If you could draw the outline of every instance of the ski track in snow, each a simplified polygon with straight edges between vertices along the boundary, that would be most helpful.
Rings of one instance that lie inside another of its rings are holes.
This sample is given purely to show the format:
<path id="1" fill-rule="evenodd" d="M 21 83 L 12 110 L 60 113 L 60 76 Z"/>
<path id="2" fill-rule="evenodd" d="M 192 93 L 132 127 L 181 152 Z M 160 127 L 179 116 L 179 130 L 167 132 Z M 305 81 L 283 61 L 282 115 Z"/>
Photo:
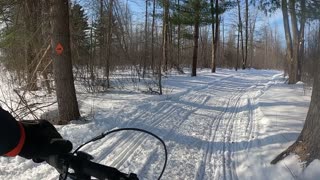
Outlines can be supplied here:
<path id="1" fill-rule="evenodd" d="M 197 128 L 203 130 L 200 134 L 203 142 L 200 147 L 200 152 L 197 156 L 202 159 L 196 166 L 190 167 L 190 172 L 195 172 L 196 174 L 185 176 L 181 174 L 174 176 L 178 179 L 188 179 L 187 177 L 194 177 L 194 179 L 238 179 L 236 171 L 236 156 L 232 153 L 239 148 L 232 143 L 238 142 L 238 136 L 242 133 L 248 133 L 247 138 L 240 140 L 248 144 L 253 132 L 254 124 L 254 114 L 252 104 L 258 96 L 252 97 L 258 90 L 266 91 L 267 85 L 273 80 L 266 78 L 262 83 L 266 86 L 259 86 L 248 83 L 243 84 L 239 83 L 235 83 L 236 79 L 232 76 L 224 78 L 221 78 L 219 81 L 215 80 L 206 85 L 187 90 L 186 92 L 180 93 L 178 97 L 174 97 L 168 100 L 159 103 L 155 106 L 149 109 L 154 115 L 150 122 L 149 114 L 144 111 L 137 111 L 133 116 L 133 120 L 126 126 L 134 127 L 138 127 L 143 124 L 145 124 L 156 132 L 160 130 L 157 128 L 163 126 L 169 120 L 175 120 L 169 122 L 173 125 L 169 131 L 159 133 L 165 140 L 169 141 L 172 139 L 180 139 L 180 136 L 174 137 L 176 133 L 183 124 L 194 123 L 195 119 L 189 117 L 205 109 L 210 112 L 205 119 L 208 126 L 207 130 L 202 127 Z M 112 161 L 110 165 L 119 168 L 127 161 L 134 159 L 129 157 L 136 156 L 140 156 L 134 153 L 147 139 L 147 135 L 141 134 L 136 137 L 129 138 L 117 147 L 122 150 L 117 152 L 115 156 L 111 157 Z M 236 116 L 241 116 L 239 118 L 247 123 L 246 128 L 243 128 L 244 132 L 239 132 L 237 127 L 240 123 L 237 124 Z M 181 155 L 179 145 L 175 145 L 169 149 L 169 156 L 175 156 L 174 152 L 178 152 L 177 156 Z M 248 106 L 244 110 L 249 111 L 246 113 L 239 113 L 242 106 Z M 151 158 L 149 165 L 157 162 L 151 162 L 159 159 L 155 158 Z M 210 110 L 211 106 L 213 108 L 221 106 L 220 110 Z M 177 165 L 170 163 L 170 159 L 167 169 Z M 161 163 L 156 169 L 160 170 Z M 221 142 L 215 146 L 214 142 Z M 215 95 L 220 95 L 217 100 Z M 210 101 L 210 106 L 205 105 Z M 192 169 L 197 169 L 197 171 L 192 171 Z M 148 179 L 148 175 L 144 178 Z M 247 114 L 246 116 L 240 114 Z"/>
<path id="2" fill-rule="evenodd" d="M 239 180 L 237 169 L 240 155 L 250 156 L 252 146 L 260 146 L 259 133 L 260 129 L 258 113 L 258 98 L 273 84 L 280 78 L 279 72 L 255 73 L 251 74 L 243 71 L 238 73 L 224 74 L 213 77 L 206 75 L 207 81 L 201 81 L 201 85 L 192 85 L 183 91 L 170 95 L 166 98 L 142 97 L 126 103 L 126 105 L 114 110 L 114 114 L 107 116 L 114 118 L 109 128 L 124 127 L 134 127 L 148 130 L 158 135 L 166 142 L 168 149 L 168 164 L 163 179 L 189 179 L 200 180 L 204 179 L 221 180 Z M 156 179 L 161 171 L 164 160 L 163 151 L 159 143 L 148 135 L 136 132 L 121 132 L 85 147 L 81 149 L 95 155 L 95 161 L 118 168 L 123 171 L 137 172 L 141 179 Z M 95 125 L 89 125 L 88 130 L 92 126 L 92 132 L 88 133 L 89 137 L 94 134 L 94 130 L 105 131 L 103 120 L 98 120 Z M 102 113 L 97 118 L 102 117 L 106 114 L 104 101 L 100 100 L 95 102 L 96 110 Z M 201 80 L 201 74 L 199 79 L 195 79 L 194 83 Z M 49 172 L 51 177 L 59 177 Z M 125 98 L 118 101 L 125 101 Z"/>

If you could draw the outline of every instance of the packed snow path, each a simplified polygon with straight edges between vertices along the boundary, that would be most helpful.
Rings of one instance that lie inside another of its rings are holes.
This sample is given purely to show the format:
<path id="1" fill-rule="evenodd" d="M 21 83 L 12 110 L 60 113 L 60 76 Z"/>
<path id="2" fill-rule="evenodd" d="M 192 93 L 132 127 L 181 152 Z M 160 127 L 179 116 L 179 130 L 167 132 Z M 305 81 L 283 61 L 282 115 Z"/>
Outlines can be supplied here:
<path id="1" fill-rule="evenodd" d="M 194 85 L 184 91 L 178 93 L 173 96 L 169 96 L 164 99 L 151 99 L 137 102 L 124 109 L 131 109 L 131 113 L 124 110 L 120 113 L 127 119 L 121 127 L 136 127 L 146 129 L 159 135 L 166 141 L 169 152 L 169 162 L 163 179 L 238 179 L 236 168 L 237 164 L 237 156 L 234 152 L 242 151 L 250 156 L 250 149 L 253 145 L 252 140 L 258 137 L 259 125 L 255 117 L 257 108 L 257 98 L 275 81 L 275 77 L 281 76 L 272 76 L 269 71 L 265 74 L 260 72 L 256 74 L 221 75 L 214 78 L 211 75 L 199 77 L 194 79 Z M 150 150 L 154 142 L 146 135 L 141 135 L 130 136 L 130 131 L 117 138 L 114 142 L 111 149 L 108 144 L 109 143 L 97 144 L 87 150 L 96 149 L 102 146 L 106 145 L 105 149 L 110 149 L 112 150 L 97 156 L 102 157 L 108 155 L 113 149 L 112 153 L 106 161 L 110 165 L 119 168 L 126 167 L 125 163 L 130 164 L 140 164 L 144 162 L 143 168 L 140 169 L 138 173 L 142 179 L 155 179 L 160 172 L 163 162 L 162 149 Z M 206 82 L 201 81 L 202 78 L 207 78 Z M 132 106 L 138 107 L 132 110 Z"/>
<path id="2" fill-rule="evenodd" d="M 64 137 L 68 138 L 74 143 L 75 147 L 97 135 L 115 128 L 128 127 L 134 127 L 148 130 L 158 135 L 166 142 L 169 154 L 167 167 L 163 178 L 164 180 L 181 179 L 200 180 L 204 179 L 213 180 L 262 179 L 281 179 L 296 178 L 287 165 L 283 163 L 273 167 L 269 164 L 270 160 L 285 147 L 271 146 L 277 144 L 287 143 L 295 139 L 297 133 L 289 137 L 283 136 L 274 136 L 271 132 L 278 132 L 282 130 L 277 126 L 268 131 L 265 124 L 259 103 L 259 97 L 275 84 L 283 84 L 281 73 L 277 71 L 259 71 L 255 70 L 235 72 L 230 70 L 224 70 L 213 75 L 207 71 L 200 72 L 197 77 L 190 78 L 185 75 L 180 75 L 171 76 L 165 80 L 166 95 L 158 96 L 135 93 L 115 92 L 103 95 L 78 94 L 82 113 L 93 119 L 91 123 L 76 123 L 61 127 L 57 127 Z M 118 168 L 125 172 L 134 172 L 138 174 L 139 178 L 152 180 L 156 179 L 161 171 L 164 160 L 164 152 L 160 144 L 153 138 L 145 134 L 134 132 L 121 132 L 110 136 L 102 140 L 84 147 L 82 150 L 94 155 L 95 161 Z M 58 175 L 55 170 L 45 164 L 35 164 L 30 161 L 26 161 L 21 158 L 10 159 L 6 158 L 0 158 L 0 179 L 57 179 Z"/>

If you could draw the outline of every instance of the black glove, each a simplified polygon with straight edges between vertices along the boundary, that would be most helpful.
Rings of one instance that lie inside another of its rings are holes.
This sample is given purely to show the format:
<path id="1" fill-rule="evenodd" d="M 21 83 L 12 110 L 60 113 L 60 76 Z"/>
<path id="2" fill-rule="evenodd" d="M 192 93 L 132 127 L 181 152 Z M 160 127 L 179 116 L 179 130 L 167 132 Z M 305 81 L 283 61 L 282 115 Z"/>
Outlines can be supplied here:
<path id="1" fill-rule="evenodd" d="M 32 159 L 36 162 L 42 162 L 46 158 L 47 158 L 51 155 L 55 155 L 67 153 L 72 150 L 72 143 L 69 141 L 63 139 L 61 135 L 60 135 L 52 124 L 45 120 L 37 120 L 33 121 L 20 121 L 24 128 L 26 137 L 24 145 L 19 155 L 20 156 L 28 159 Z"/>

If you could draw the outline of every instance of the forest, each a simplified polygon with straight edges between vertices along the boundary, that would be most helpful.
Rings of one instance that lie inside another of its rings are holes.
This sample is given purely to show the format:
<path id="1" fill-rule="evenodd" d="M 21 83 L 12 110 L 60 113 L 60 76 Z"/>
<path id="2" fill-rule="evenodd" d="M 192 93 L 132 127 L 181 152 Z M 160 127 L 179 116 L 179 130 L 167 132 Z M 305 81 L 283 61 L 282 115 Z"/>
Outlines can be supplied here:
<path id="1" fill-rule="evenodd" d="M 204 81 L 210 88 L 210 83 L 200 78 L 216 77 L 218 81 L 222 73 L 230 73 L 233 79 L 245 77 L 244 72 L 252 73 L 252 78 L 263 79 L 262 73 L 267 70 L 271 72 L 281 72 L 283 83 L 293 87 L 303 82 L 303 87 L 312 88 L 310 107 L 304 119 L 304 125 L 298 136 L 272 159 L 271 163 L 276 164 L 292 153 L 298 155 L 300 159 L 308 165 L 315 159 L 320 159 L 320 150 L 318 134 L 320 133 L 320 57 L 320 0 L 314 0 L 112 0 L 0 0 L 0 65 L 1 71 L 0 106 L 8 110 L 17 119 L 48 119 L 54 124 L 67 126 L 75 120 L 88 122 L 91 114 L 94 120 L 95 104 L 91 105 L 89 114 L 80 108 L 88 102 L 84 99 L 98 95 L 107 96 L 121 92 L 140 97 L 140 94 L 168 98 L 174 92 L 172 74 L 178 78 L 182 76 L 190 83 L 177 88 L 191 88 L 186 91 L 197 91 L 191 84 Z M 246 87 L 234 85 L 234 90 Z M 218 87 L 220 82 L 211 81 Z M 250 78 L 239 82 L 251 81 Z M 191 98 L 187 103 L 193 103 Z M 224 179 L 233 179 L 225 176 Z M 234 84 L 239 80 L 234 79 Z"/>

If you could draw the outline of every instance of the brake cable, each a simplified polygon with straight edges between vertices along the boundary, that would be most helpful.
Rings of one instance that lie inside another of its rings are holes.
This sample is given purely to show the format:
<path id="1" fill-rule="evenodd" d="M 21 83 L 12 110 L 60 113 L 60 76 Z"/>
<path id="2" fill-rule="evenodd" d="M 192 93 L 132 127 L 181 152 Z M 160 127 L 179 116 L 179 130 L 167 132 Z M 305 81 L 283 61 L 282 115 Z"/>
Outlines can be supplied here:
<path id="1" fill-rule="evenodd" d="M 104 138 L 109 135 L 117 132 L 124 131 L 136 131 L 145 133 L 150 135 L 154 137 L 160 141 L 164 148 L 165 154 L 165 160 L 163 168 L 158 179 L 159 180 L 160 180 L 163 175 L 164 172 L 167 165 L 168 154 L 167 149 L 167 148 L 164 141 L 158 136 L 153 133 L 143 129 L 135 128 L 118 128 L 120 129 L 115 129 L 97 136 L 86 142 L 82 144 L 75 150 L 71 153 L 74 155 L 83 147 L 88 144 L 92 142 L 94 142 Z M 63 180 L 66 180 L 68 176 L 69 172 L 69 164 L 67 164 L 66 167 L 64 176 Z"/>

